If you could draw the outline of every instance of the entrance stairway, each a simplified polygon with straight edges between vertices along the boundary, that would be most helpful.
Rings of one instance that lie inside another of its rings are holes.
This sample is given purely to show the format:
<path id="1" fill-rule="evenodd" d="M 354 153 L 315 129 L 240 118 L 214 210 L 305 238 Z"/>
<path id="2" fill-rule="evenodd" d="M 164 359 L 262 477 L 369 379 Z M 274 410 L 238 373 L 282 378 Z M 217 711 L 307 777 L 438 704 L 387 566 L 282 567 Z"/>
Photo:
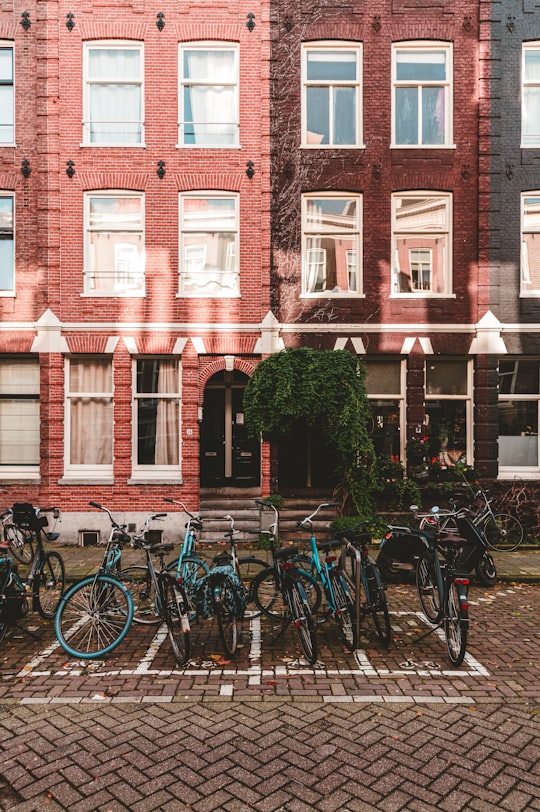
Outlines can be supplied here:
<path id="1" fill-rule="evenodd" d="M 246 531 L 263 527 L 267 528 L 273 519 L 273 512 L 265 510 L 261 517 L 260 507 L 254 503 L 258 493 L 250 489 L 249 493 L 236 491 L 229 493 L 214 491 L 202 491 L 200 497 L 200 515 L 203 522 L 203 530 L 200 536 L 200 542 L 221 540 L 225 540 L 225 534 L 231 525 L 223 519 L 227 514 L 235 519 L 235 528 L 241 532 L 235 537 L 239 540 L 254 540 L 256 537 Z M 284 498 L 283 506 L 279 509 L 280 537 L 282 541 L 303 540 L 307 538 L 307 533 L 296 529 L 296 523 L 314 511 L 321 502 L 332 502 L 332 498 L 317 493 L 312 496 L 292 497 Z M 317 515 L 314 524 L 315 533 L 318 538 L 324 538 L 328 535 L 330 524 L 336 516 L 336 508 L 326 508 Z"/>

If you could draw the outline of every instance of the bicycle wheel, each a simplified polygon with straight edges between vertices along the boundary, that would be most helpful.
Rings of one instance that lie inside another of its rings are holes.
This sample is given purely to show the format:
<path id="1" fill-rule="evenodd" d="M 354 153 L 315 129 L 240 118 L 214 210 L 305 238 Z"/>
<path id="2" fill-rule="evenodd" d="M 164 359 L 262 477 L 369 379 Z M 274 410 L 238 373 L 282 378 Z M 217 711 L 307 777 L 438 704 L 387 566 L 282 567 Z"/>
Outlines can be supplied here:
<path id="1" fill-rule="evenodd" d="M 65 585 L 65 570 L 63 560 L 59 554 L 55 552 L 47 552 L 39 569 L 36 576 L 35 586 L 36 592 L 34 598 L 34 605 L 40 615 L 45 619 L 53 619 L 64 591 Z"/>
<path id="2" fill-rule="evenodd" d="M 188 662 L 190 654 L 190 629 L 188 617 L 188 603 L 184 588 L 176 582 L 169 574 L 160 576 L 159 585 L 161 600 L 162 613 L 167 626 L 170 643 L 178 665 L 184 665 Z"/>
<path id="3" fill-rule="evenodd" d="M 487 518 L 483 526 L 483 530 L 487 543 L 492 549 L 503 552 L 509 552 L 518 548 L 523 540 L 524 533 L 522 525 L 517 518 L 508 514 L 496 514 Z"/>
<path id="4" fill-rule="evenodd" d="M 337 625 L 340 636 L 344 644 L 350 651 L 354 651 L 357 646 L 357 634 L 355 616 L 355 603 L 351 593 L 350 588 L 341 574 L 335 568 L 329 571 L 329 577 L 335 606 L 334 619 Z"/>
<path id="5" fill-rule="evenodd" d="M 196 584 L 204 577 L 209 574 L 210 568 L 204 560 L 195 555 L 184 556 L 179 570 L 178 565 L 178 558 L 167 565 L 167 571 L 174 577 L 179 576 L 188 593 L 192 592 Z"/>
<path id="6" fill-rule="evenodd" d="M 374 623 L 377 636 L 385 648 L 389 648 L 392 637 L 392 633 L 389 613 L 385 589 L 381 577 L 378 567 L 372 563 L 367 563 L 366 568 L 366 572 L 369 595 L 366 595 L 367 599 L 367 609 L 371 612 Z"/>
<path id="7" fill-rule="evenodd" d="M 217 621 L 219 635 L 224 651 L 226 657 L 233 657 L 236 653 L 238 642 L 238 617 L 228 609 L 228 603 L 227 590 L 232 589 L 231 582 L 226 578 L 222 578 L 214 583 L 214 596 L 215 614 Z"/>
<path id="8" fill-rule="evenodd" d="M 253 556 L 238 557 L 238 574 L 245 587 L 247 595 L 247 600 L 248 604 L 253 602 L 253 596 L 252 591 L 253 583 L 257 575 L 268 568 L 268 562 Z"/>
<path id="9" fill-rule="evenodd" d="M 497 581 L 497 573 L 495 563 L 492 557 L 488 552 L 484 552 L 481 558 L 479 559 L 475 569 L 478 580 L 485 586 L 493 586 Z"/>
<path id="10" fill-rule="evenodd" d="M 298 634 L 299 640 L 307 660 L 311 665 L 316 662 L 318 653 L 315 625 L 301 579 L 296 578 L 290 578 L 285 586 L 292 622 Z"/>
<path id="11" fill-rule="evenodd" d="M 449 657 L 451 662 L 455 666 L 459 666 L 462 662 L 464 658 L 466 650 L 468 631 L 468 617 L 467 600 L 464 587 L 457 584 L 453 581 L 450 585 L 446 602 L 446 607 L 444 615 L 444 629 Z"/>
<path id="12" fill-rule="evenodd" d="M 55 630 L 58 641 L 69 655 L 83 659 L 94 659 L 108 654 L 122 642 L 130 627 L 133 616 L 133 603 L 129 590 L 119 581 L 109 576 L 99 575 L 87 577 L 73 586 L 61 599 L 55 618 Z"/>
<path id="13" fill-rule="evenodd" d="M 274 620 L 281 621 L 288 610 L 288 606 L 284 600 L 280 578 L 274 567 L 268 567 L 258 574 L 252 584 L 252 600 L 258 612 L 263 614 Z M 297 576 L 302 582 L 312 614 L 314 614 L 319 610 L 322 598 L 321 590 L 318 581 L 309 573 L 303 570 L 296 569 Z"/>
<path id="14" fill-rule="evenodd" d="M 442 609 L 435 570 L 432 558 L 429 553 L 420 557 L 417 563 L 416 572 L 416 582 L 418 595 L 421 606 L 424 613 L 429 622 L 436 624 L 440 622 L 442 615 Z"/>
<path id="15" fill-rule="evenodd" d="M 24 534 L 22 530 L 15 525 L 6 525 L 4 528 L 4 538 L 8 543 L 10 552 L 17 561 L 24 564 L 28 564 L 33 560 L 34 556 L 33 536 L 30 534 Z"/>
<path id="16" fill-rule="evenodd" d="M 156 609 L 156 603 L 154 583 L 148 567 L 135 565 L 127 568 L 118 573 L 118 578 L 128 589 L 133 600 L 134 607 L 133 622 L 145 625 L 158 625 L 162 620 Z"/>

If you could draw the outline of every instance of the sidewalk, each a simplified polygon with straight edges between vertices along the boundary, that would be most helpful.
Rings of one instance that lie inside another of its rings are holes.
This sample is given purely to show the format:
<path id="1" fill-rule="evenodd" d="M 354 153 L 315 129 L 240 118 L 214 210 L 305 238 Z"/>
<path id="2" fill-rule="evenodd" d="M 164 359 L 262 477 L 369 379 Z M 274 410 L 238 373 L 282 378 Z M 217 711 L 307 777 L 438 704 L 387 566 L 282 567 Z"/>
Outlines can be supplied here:
<path id="1" fill-rule="evenodd" d="M 533 548 L 524 547 L 510 553 L 504 553 L 492 552 L 496 565 L 498 576 L 501 581 L 507 582 L 540 583 L 540 547 Z M 104 547 L 83 547 L 72 545 L 51 544 L 49 548 L 57 550 L 63 557 L 66 569 L 66 581 L 73 582 L 87 575 L 95 572 L 102 558 Z M 128 547 L 123 549 L 123 568 L 135 564 L 144 565 L 144 556 L 141 551 L 131 549 Z M 254 554 L 260 558 L 265 556 L 265 552 L 260 550 L 253 550 Z M 246 549 L 242 554 L 248 554 Z"/>

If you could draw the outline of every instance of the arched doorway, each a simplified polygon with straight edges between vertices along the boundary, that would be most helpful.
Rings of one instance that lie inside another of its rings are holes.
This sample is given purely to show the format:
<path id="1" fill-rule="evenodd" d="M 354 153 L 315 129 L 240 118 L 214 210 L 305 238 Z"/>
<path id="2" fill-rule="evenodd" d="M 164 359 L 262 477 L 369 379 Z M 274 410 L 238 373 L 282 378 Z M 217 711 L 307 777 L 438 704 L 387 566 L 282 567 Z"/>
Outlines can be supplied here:
<path id="1" fill-rule="evenodd" d="M 229 371 L 224 370 L 211 377 L 205 386 L 203 409 L 203 416 L 200 432 L 200 483 L 202 487 L 255 487 L 260 485 L 260 443 L 248 437 L 244 422 L 243 401 L 243 394 L 249 380 L 247 375 L 237 370 Z"/>

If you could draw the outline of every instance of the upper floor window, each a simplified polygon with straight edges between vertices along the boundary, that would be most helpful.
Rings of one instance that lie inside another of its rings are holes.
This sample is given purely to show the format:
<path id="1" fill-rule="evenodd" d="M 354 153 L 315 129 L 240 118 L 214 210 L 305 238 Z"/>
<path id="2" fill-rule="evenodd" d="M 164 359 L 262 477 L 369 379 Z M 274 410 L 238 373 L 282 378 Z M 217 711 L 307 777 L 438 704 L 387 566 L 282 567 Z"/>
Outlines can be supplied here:
<path id="1" fill-rule="evenodd" d="M 236 147 L 239 143 L 238 74 L 238 46 L 224 43 L 203 42 L 180 46 L 179 65 L 180 74 L 179 113 L 179 144 L 183 146 L 224 147 Z"/>
<path id="2" fill-rule="evenodd" d="M 362 200 L 360 195 L 349 195 L 314 193 L 303 196 L 302 205 L 303 239 L 302 257 L 303 261 L 303 275 L 302 290 L 303 294 L 328 295 L 348 295 L 361 293 L 361 213 Z"/>
<path id="3" fill-rule="evenodd" d="M 0 43 L 0 145 L 10 144 L 14 144 L 14 51 L 13 47 L 6 44 Z"/>
<path id="4" fill-rule="evenodd" d="M 231 297 L 239 295 L 238 207 L 238 195 L 215 192 L 199 192 L 182 195 L 180 199 L 180 295 L 203 297 Z"/>
<path id="5" fill-rule="evenodd" d="M 361 121 L 361 46 L 357 43 L 335 42 L 306 43 L 303 47 L 303 59 L 302 140 L 303 146 L 344 146 L 349 147 L 360 146 L 362 142 Z"/>
<path id="6" fill-rule="evenodd" d="M 111 476 L 113 467 L 113 370 L 112 359 L 108 357 L 79 356 L 68 359 L 66 374 L 66 468 L 71 475 L 90 476 Z"/>
<path id="7" fill-rule="evenodd" d="M 23 476 L 38 473 L 40 454 L 40 372 L 38 360 L 14 356 L 0 359 L 0 476 Z"/>
<path id="8" fill-rule="evenodd" d="M 85 249 L 84 292 L 93 295 L 116 296 L 121 295 L 144 295 L 145 267 L 144 242 L 144 196 L 140 193 L 115 191 L 117 192 L 94 192 L 86 194 L 86 244 Z"/>
<path id="9" fill-rule="evenodd" d="M 451 294 L 451 194 L 440 193 L 412 191 L 394 194 L 392 200 L 392 219 L 393 293 L 401 295 L 430 296 Z"/>
<path id="10" fill-rule="evenodd" d="M 540 192 L 533 193 L 529 192 L 522 195 L 522 207 L 521 212 L 522 216 L 521 235 L 521 294 L 540 295 Z"/>
<path id="11" fill-rule="evenodd" d="M 522 75 L 522 147 L 540 147 L 540 42 L 532 42 L 523 44 Z"/>
<path id="12" fill-rule="evenodd" d="M 511 477 L 515 472 L 522 476 L 529 473 L 537 478 L 540 464 L 539 437 L 540 387 L 540 365 L 537 358 L 506 358 L 499 362 L 499 476 Z"/>
<path id="13" fill-rule="evenodd" d="M 452 141 L 452 125 L 451 121 L 452 101 L 452 49 L 448 43 L 407 42 L 393 45 L 393 146 L 450 146 Z"/>
<path id="14" fill-rule="evenodd" d="M 84 131 L 83 140 L 86 145 L 110 145 L 126 146 L 143 144 L 144 136 L 143 50 L 141 45 L 117 42 L 105 42 L 86 45 L 84 71 L 85 79 L 84 120 Z"/>
<path id="15" fill-rule="evenodd" d="M 136 451 L 134 465 L 134 472 L 152 478 L 173 474 L 180 477 L 180 406 L 181 402 L 179 364 L 178 359 L 152 358 L 140 358 L 134 362 L 135 383 L 134 388 L 134 447 Z"/>
<path id="16" fill-rule="evenodd" d="M 0 296 L 14 293 L 14 196 L 0 193 Z"/>

